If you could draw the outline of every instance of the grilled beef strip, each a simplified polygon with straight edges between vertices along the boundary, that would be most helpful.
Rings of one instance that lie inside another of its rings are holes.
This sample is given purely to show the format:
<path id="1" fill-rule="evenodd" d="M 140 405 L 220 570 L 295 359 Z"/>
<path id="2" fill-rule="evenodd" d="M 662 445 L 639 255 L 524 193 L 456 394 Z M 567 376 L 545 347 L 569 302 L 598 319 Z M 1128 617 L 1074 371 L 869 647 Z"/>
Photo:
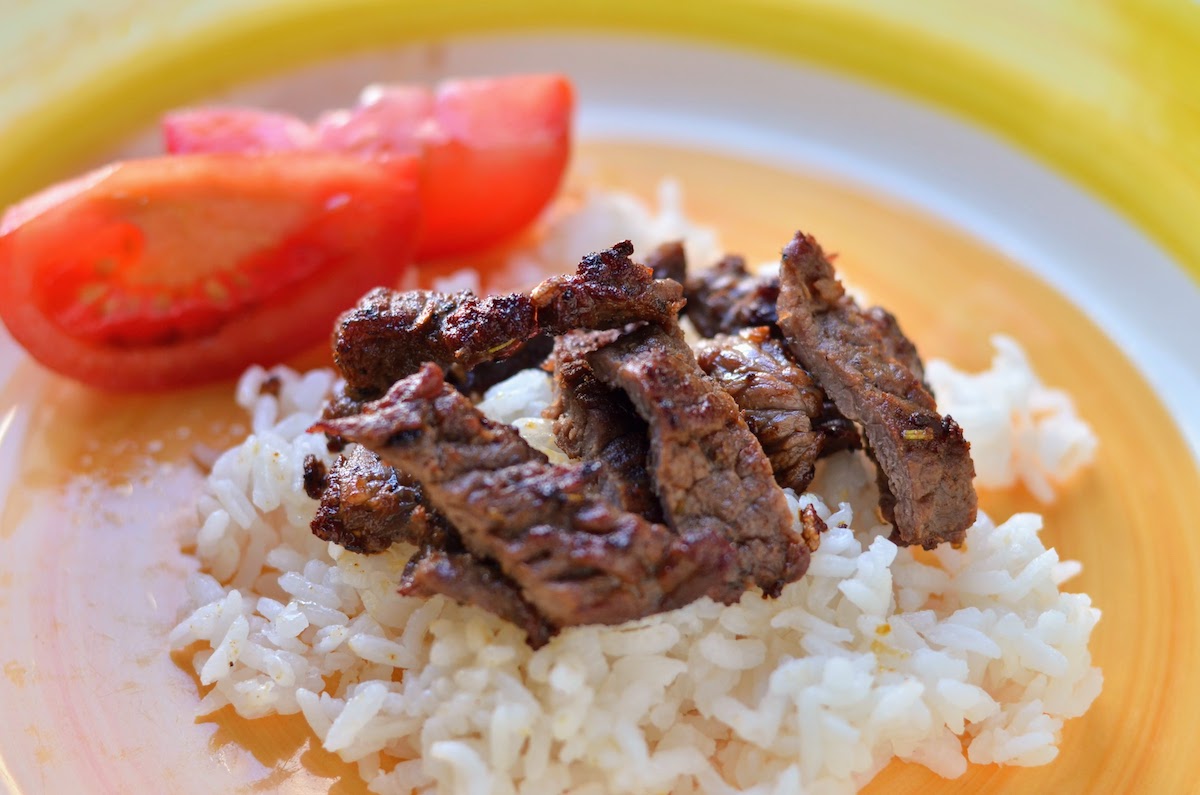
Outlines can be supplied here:
<path id="1" fill-rule="evenodd" d="M 355 447 L 346 455 L 340 456 L 326 477 L 324 487 L 318 495 L 320 503 L 310 527 L 315 535 L 351 551 L 366 554 L 382 552 L 394 543 L 403 542 L 416 546 L 433 545 L 445 548 L 454 531 L 443 517 L 427 506 L 420 483 L 387 465 L 376 455 L 363 447 Z"/>
<path id="2" fill-rule="evenodd" d="M 770 463 L 757 439 L 752 435 L 734 399 L 704 374 L 676 324 L 670 329 L 649 325 L 620 336 L 618 340 L 586 357 L 600 380 L 625 392 L 650 428 L 650 470 L 668 523 L 683 536 L 695 533 L 719 534 L 728 539 L 737 553 L 736 569 L 731 574 L 731 588 L 739 592 L 756 584 L 769 596 L 777 596 L 785 585 L 799 578 L 807 568 L 810 554 L 802 538 L 794 532 L 786 498 L 774 479 Z"/>
<path id="3" fill-rule="evenodd" d="M 441 368 L 428 363 L 417 373 L 396 383 L 384 398 L 359 415 L 317 422 L 315 428 L 366 445 L 394 467 L 410 473 L 423 485 L 428 501 L 456 527 L 466 548 L 474 557 L 495 560 L 504 574 L 517 584 L 524 599 L 553 627 L 618 623 L 685 605 L 705 593 L 729 602 L 738 597 L 728 588 L 727 573 L 735 555 L 723 535 L 704 529 L 683 535 L 619 509 L 599 496 L 600 464 L 551 465 L 542 454 L 529 446 L 512 427 L 487 420 L 466 398 L 445 383 Z"/>
<path id="4" fill-rule="evenodd" d="M 778 323 L 793 354 L 815 376 L 843 415 L 860 423 L 888 488 L 879 506 L 894 528 L 891 538 L 898 543 L 932 548 L 942 542 L 961 543 L 977 515 L 977 497 L 973 487 L 974 467 L 959 425 L 938 413 L 934 399 L 911 366 L 916 352 L 895 323 L 863 311 L 845 292 L 830 263 L 813 237 L 799 232 L 783 251 Z"/>
<path id="5" fill-rule="evenodd" d="M 673 323 L 684 302 L 682 285 L 671 280 L 656 279 L 652 269 L 629 259 L 634 250 L 630 241 L 623 241 L 604 251 L 589 254 L 582 259 L 575 274 L 550 277 L 534 288 L 530 295 L 536 309 L 538 323 L 548 332 L 559 335 L 578 329 L 600 330 L 624 327 L 632 322 Z"/>
<path id="6" fill-rule="evenodd" d="M 669 279 L 683 285 L 686 279 L 687 273 L 687 261 L 684 246 L 680 240 L 661 244 L 645 258 L 645 264 L 652 272 L 656 280 Z"/>
<path id="7" fill-rule="evenodd" d="M 447 295 L 423 290 L 399 292 L 377 287 L 366 294 L 355 307 L 338 318 L 333 345 L 334 362 L 346 381 L 346 395 L 357 400 L 378 398 L 397 380 L 416 371 L 424 362 L 434 362 L 443 367 L 465 371 L 482 362 L 502 359 L 515 352 L 539 331 L 533 302 L 523 293 L 480 298 L 467 291 Z"/>
<path id="8" fill-rule="evenodd" d="M 647 426 L 624 393 L 601 382 L 596 376 L 586 358 L 588 354 L 616 340 L 620 331 L 611 330 L 594 332 L 574 331 L 557 338 L 553 355 L 556 398 L 545 414 L 554 419 L 554 432 L 559 448 L 576 460 L 595 460 L 603 464 L 604 494 L 610 501 L 628 511 L 644 516 L 652 521 L 661 521 L 662 511 L 647 468 L 649 445 Z"/>
<path id="9" fill-rule="evenodd" d="M 780 286 L 779 276 L 759 276 L 749 272 L 742 257 L 728 254 L 711 268 L 686 279 L 687 314 L 701 335 L 708 338 L 737 334 L 747 328 L 768 327 L 773 336 L 779 336 L 776 307 Z M 822 456 L 845 450 L 859 449 L 861 445 L 859 430 L 840 413 L 831 401 L 825 400 L 820 414 L 811 416 L 812 427 L 821 433 L 824 440 L 817 455 Z"/>
<path id="10" fill-rule="evenodd" d="M 535 649 L 544 646 L 557 631 L 522 596 L 515 584 L 503 574 L 495 563 L 474 557 L 459 546 L 452 550 L 430 545 L 419 550 L 409 561 L 402 575 L 399 590 L 402 595 L 428 597 L 440 594 L 461 603 L 475 606 L 488 611 L 526 631 L 527 643 Z"/>
<path id="11" fill-rule="evenodd" d="M 825 403 L 825 394 L 787 352 L 781 340 L 772 337 L 770 327 L 761 326 L 743 330 L 737 335 L 722 335 L 701 341 L 697 348 L 697 360 L 701 369 L 725 389 L 737 403 L 751 431 L 759 441 L 770 462 L 778 484 L 802 493 L 813 479 L 815 462 L 822 454 L 826 441 L 825 433 L 814 424 L 821 418 Z"/>
<path id="12" fill-rule="evenodd" d="M 779 278 L 774 276 L 759 276 L 749 273 L 744 258 L 734 255 L 727 255 L 710 268 L 686 279 L 687 315 L 701 335 L 705 337 L 735 333 L 744 328 L 775 325 L 777 319 L 776 304 L 779 292 Z"/>
<path id="13" fill-rule="evenodd" d="M 337 321 L 333 342 L 334 361 L 346 382 L 341 417 L 362 407 L 357 402 L 378 398 L 396 381 L 415 372 L 424 362 L 435 362 L 469 393 L 482 391 L 481 385 L 490 379 L 494 383 L 522 366 L 485 371 L 472 383 L 471 370 L 515 356 L 541 362 L 550 341 L 538 335 L 560 335 L 574 329 L 618 329 L 632 322 L 671 322 L 683 304 L 682 286 L 670 280 L 656 280 L 652 270 L 629 259 L 634 247 L 626 240 L 607 250 L 585 256 L 574 275 L 552 276 L 527 294 L 518 293 L 480 298 L 467 291 L 449 294 L 418 290 L 398 292 L 379 287 L 369 292 Z"/>
<path id="14" fill-rule="evenodd" d="M 321 472 L 323 465 L 312 455 L 305 460 L 306 491 L 321 503 L 311 526 L 315 535 L 356 553 L 375 554 L 398 542 L 420 547 L 406 567 L 398 589 L 402 595 L 428 597 L 439 593 L 463 603 L 476 605 L 508 620 L 527 632 L 529 644 L 536 648 L 546 643 L 554 632 L 522 598 L 518 589 L 492 562 L 475 559 L 466 552 L 457 531 L 425 501 L 420 483 L 387 465 L 368 449 L 356 445 L 348 455 L 341 456 L 327 475 Z"/>

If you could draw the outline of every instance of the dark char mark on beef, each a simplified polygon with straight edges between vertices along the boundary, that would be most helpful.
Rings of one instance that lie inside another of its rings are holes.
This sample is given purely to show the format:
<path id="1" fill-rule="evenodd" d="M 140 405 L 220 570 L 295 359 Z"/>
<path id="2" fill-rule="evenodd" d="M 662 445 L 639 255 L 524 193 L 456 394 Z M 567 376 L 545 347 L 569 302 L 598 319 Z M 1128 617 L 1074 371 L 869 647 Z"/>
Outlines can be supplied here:
<path id="1" fill-rule="evenodd" d="M 382 395 L 393 382 L 417 370 L 424 362 L 433 362 L 442 367 L 465 371 L 482 362 L 502 359 L 516 351 L 538 333 L 534 306 L 528 295 L 516 294 L 480 298 L 465 290 L 451 295 L 421 290 L 398 292 L 377 287 L 366 294 L 355 307 L 338 318 L 333 345 L 334 362 L 346 381 L 346 394 L 353 399 L 371 399 Z"/>
<path id="2" fill-rule="evenodd" d="M 742 330 L 738 335 L 722 335 L 701 341 L 697 348 L 697 360 L 702 370 L 717 381 L 738 404 L 749 427 L 763 447 L 779 485 L 802 493 L 812 480 L 816 461 L 823 453 L 828 437 L 817 424 L 822 417 L 827 396 L 807 373 L 792 360 L 781 340 L 773 337 L 769 327 L 761 326 Z"/>
<path id="3" fill-rule="evenodd" d="M 428 363 L 417 373 L 395 384 L 384 398 L 359 415 L 318 422 L 314 428 L 369 446 L 392 466 L 412 474 L 422 485 L 428 500 L 455 526 L 472 557 L 493 560 L 550 627 L 617 623 L 682 606 L 707 593 L 731 601 L 726 574 L 734 556 L 726 539 L 713 532 L 682 535 L 615 507 L 598 496 L 600 467 L 597 463 L 553 465 L 521 438 L 514 428 L 485 419 L 466 398 L 445 383 L 441 368 Z"/>
<path id="4" fill-rule="evenodd" d="M 384 464 L 377 455 L 361 447 L 356 447 L 336 461 L 326 478 L 324 488 L 317 496 L 320 503 L 311 525 L 313 533 L 323 540 L 331 541 L 351 551 L 366 554 L 380 553 L 397 541 L 420 547 L 427 544 L 446 546 L 446 536 L 453 533 L 446 520 L 426 505 L 422 488 L 416 480 Z"/>
<path id="5" fill-rule="evenodd" d="M 719 534 L 729 539 L 737 553 L 737 564 L 729 585 L 735 593 L 757 584 L 768 596 L 777 596 L 785 585 L 803 576 L 809 561 L 809 548 L 793 530 L 792 519 L 783 493 L 774 480 L 768 459 L 747 426 L 734 400 L 702 372 L 676 324 L 669 330 L 651 324 L 624 335 L 615 342 L 588 355 L 588 361 L 601 381 L 623 390 L 650 427 L 650 470 L 668 523 L 680 534 Z"/>
<path id="6" fill-rule="evenodd" d="M 472 368 L 521 354 L 540 333 L 558 335 L 574 329 L 617 329 L 633 322 L 671 322 L 683 304 L 682 286 L 670 280 L 656 280 L 651 269 L 629 259 L 634 247 L 626 240 L 605 251 L 586 255 L 574 275 L 553 276 L 540 284 L 528 295 L 520 293 L 480 298 L 467 291 L 450 295 L 422 290 L 398 292 L 376 287 L 337 320 L 333 342 L 334 362 L 346 381 L 346 396 L 353 401 L 376 399 L 398 380 L 413 373 L 425 362 L 435 363 L 471 391 L 468 375 Z M 533 357 L 539 348 L 548 342 L 533 343 Z"/>
<path id="7" fill-rule="evenodd" d="M 880 504 L 886 518 L 893 523 L 893 541 L 932 548 L 942 542 L 961 543 L 977 512 L 977 498 L 973 487 L 974 467 L 960 427 L 950 418 L 939 415 L 934 399 L 914 369 L 915 351 L 892 318 L 864 312 L 845 292 L 830 263 L 812 237 L 799 232 L 783 251 L 778 323 L 794 356 L 816 377 L 843 415 L 861 424 L 890 494 L 885 494 Z"/>
<path id="8" fill-rule="evenodd" d="M 401 541 L 419 548 L 407 566 L 398 588 L 401 595 L 429 597 L 437 593 L 491 611 L 526 631 L 530 644 L 537 647 L 545 644 L 554 632 L 524 600 L 516 586 L 490 561 L 476 560 L 466 553 L 458 533 L 443 516 L 429 506 L 418 482 L 384 463 L 376 454 L 358 445 L 348 455 L 340 456 L 326 476 L 323 465 L 312 455 L 305 459 L 306 492 L 321 503 L 311 525 L 314 534 L 354 552 L 376 554 Z"/>
<path id="9" fill-rule="evenodd" d="M 620 332 L 610 330 L 593 332 L 573 331 L 556 338 L 553 356 L 556 391 L 555 401 L 546 411 L 547 417 L 554 419 L 554 432 L 559 448 L 573 459 L 599 461 L 603 466 L 602 475 L 605 496 L 616 505 L 654 521 L 661 520 L 662 512 L 647 469 L 649 442 L 646 422 L 641 418 L 625 393 L 601 382 L 596 376 L 586 358 L 588 354 L 616 340 Z"/>

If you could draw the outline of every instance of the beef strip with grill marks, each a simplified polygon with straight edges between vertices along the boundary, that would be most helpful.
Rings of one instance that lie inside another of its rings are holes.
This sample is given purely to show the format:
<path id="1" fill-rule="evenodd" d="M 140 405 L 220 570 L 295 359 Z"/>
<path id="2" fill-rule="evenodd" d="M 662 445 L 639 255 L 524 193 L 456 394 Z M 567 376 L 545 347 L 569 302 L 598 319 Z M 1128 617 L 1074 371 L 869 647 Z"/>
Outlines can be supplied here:
<path id="1" fill-rule="evenodd" d="M 711 268 L 686 279 L 687 315 L 701 335 L 705 337 L 735 333 L 743 328 L 774 325 L 777 319 L 776 303 L 779 292 L 779 278 L 771 276 L 759 276 L 749 273 L 742 257 L 728 254 Z"/>
<path id="2" fill-rule="evenodd" d="M 806 372 L 794 362 L 781 341 L 772 337 L 770 327 L 761 326 L 742 330 L 737 336 L 723 335 L 701 341 L 697 348 L 697 360 L 701 369 L 725 389 L 737 403 L 751 431 L 762 445 L 780 486 L 794 489 L 798 495 L 805 490 L 813 478 L 815 462 L 822 454 L 827 437 L 814 423 L 821 418 L 825 402 L 825 394 Z"/>
<path id="3" fill-rule="evenodd" d="M 929 549 L 944 541 L 960 544 L 977 514 L 977 498 L 973 487 L 974 467 L 959 425 L 938 413 L 934 399 L 910 365 L 915 351 L 896 325 L 865 313 L 846 293 L 815 239 L 799 232 L 783 251 L 778 322 L 794 355 L 814 375 L 843 414 L 863 425 L 870 448 L 891 492 L 880 502 L 886 518 L 893 523 L 892 540 L 902 544 L 919 544 Z"/>
<path id="4" fill-rule="evenodd" d="M 554 632 L 522 598 L 516 586 L 491 562 L 474 559 L 465 552 L 458 533 L 445 518 L 426 503 L 420 483 L 389 466 L 368 449 L 357 446 L 333 465 L 314 497 L 321 501 L 311 526 L 315 535 L 355 552 L 374 555 L 399 542 L 420 547 L 407 566 L 398 590 L 402 595 L 427 597 L 439 593 L 463 603 L 475 605 L 505 618 L 527 632 L 529 643 L 536 648 L 545 644 Z M 305 459 L 306 480 L 316 480 L 319 461 Z"/>
<path id="5" fill-rule="evenodd" d="M 433 546 L 425 546 L 411 558 L 402 575 L 399 590 L 402 595 L 427 597 L 440 594 L 463 604 L 469 604 L 491 612 L 525 631 L 528 644 L 535 649 L 545 645 L 557 630 L 545 621 L 535 608 L 526 601 L 512 581 L 503 574 L 494 562 L 478 560 L 460 547 L 450 550 Z"/>
<path id="6" fill-rule="evenodd" d="M 477 364 L 500 359 L 516 351 L 538 333 L 534 304 L 527 295 L 515 294 L 480 298 L 467 291 L 450 295 L 420 290 L 397 292 L 378 287 L 365 295 L 354 308 L 340 316 L 334 333 L 333 360 L 346 381 L 346 394 L 353 399 L 370 399 L 380 396 L 397 380 L 417 370 L 425 361 L 464 372 Z"/>
<path id="7" fill-rule="evenodd" d="M 706 593 L 727 602 L 738 597 L 728 586 L 727 573 L 735 554 L 722 534 L 700 531 L 682 535 L 617 508 L 599 496 L 599 463 L 553 465 L 527 444 L 512 427 L 487 420 L 466 398 L 445 383 L 442 370 L 428 363 L 417 373 L 395 384 L 385 397 L 359 415 L 318 422 L 314 428 L 367 445 L 393 466 L 411 474 L 421 482 L 430 503 L 454 525 L 471 555 L 496 561 L 502 571 L 518 585 L 524 598 L 553 627 L 587 624 L 612 624 L 679 607 Z"/>
<path id="8" fill-rule="evenodd" d="M 683 304 L 682 286 L 670 280 L 655 280 L 652 270 L 629 259 L 634 247 L 626 240 L 607 250 L 585 256 L 575 274 L 548 278 L 527 295 L 519 293 L 481 298 L 467 291 L 449 294 L 418 290 L 399 292 L 377 287 L 338 319 L 333 338 L 334 361 L 346 381 L 345 395 L 349 400 L 339 413 L 343 416 L 360 407 L 352 402 L 378 398 L 398 379 L 414 373 L 424 362 L 434 362 L 469 391 L 479 391 L 478 385 L 471 386 L 469 374 L 472 369 L 513 356 L 536 355 L 549 344 L 535 341 L 541 332 L 556 335 L 575 329 L 621 328 L 632 322 L 666 322 L 673 319 Z"/>
<path id="9" fill-rule="evenodd" d="M 546 411 L 547 416 L 554 419 L 554 431 L 559 448 L 573 459 L 600 461 L 603 465 L 604 496 L 624 509 L 658 522 L 661 518 L 661 509 L 647 470 L 649 443 L 646 424 L 624 393 L 599 381 L 586 360 L 588 354 L 616 339 L 620 332 L 611 330 L 595 332 L 571 332 L 556 339 L 553 358 L 556 387 L 555 401 Z"/>
<path id="10" fill-rule="evenodd" d="M 746 268 L 744 258 L 729 254 L 711 268 L 686 279 L 687 315 L 703 337 L 737 334 L 747 328 L 768 327 L 773 335 L 778 335 L 776 305 L 780 285 L 778 276 L 761 276 L 750 273 Z M 819 414 L 811 417 L 813 428 L 821 433 L 824 441 L 818 455 L 829 455 L 839 451 L 858 449 L 861 445 L 858 429 L 840 413 L 831 401 L 825 400 Z"/>
<path id="11" fill-rule="evenodd" d="M 801 577 L 809 563 L 809 550 L 792 527 L 792 517 L 763 449 L 748 428 L 735 401 L 702 372 L 677 325 L 669 329 L 649 325 L 629 333 L 586 357 L 600 380 L 626 392 L 650 428 L 650 467 L 667 522 L 680 533 L 716 533 L 729 539 L 737 553 L 737 568 L 732 574 L 738 591 L 756 583 L 769 596 L 778 596 L 784 585 Z"/>

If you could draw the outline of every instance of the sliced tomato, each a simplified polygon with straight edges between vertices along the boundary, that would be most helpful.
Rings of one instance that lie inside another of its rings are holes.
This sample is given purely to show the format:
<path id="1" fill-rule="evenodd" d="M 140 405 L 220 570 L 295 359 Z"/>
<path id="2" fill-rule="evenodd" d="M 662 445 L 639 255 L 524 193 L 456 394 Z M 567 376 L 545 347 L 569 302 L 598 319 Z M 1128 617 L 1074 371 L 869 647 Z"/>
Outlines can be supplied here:
<path id="1" fill-rule="evenodd" d="M 350 110 L 337 110 L 324 113 L 315 123 L 314 135 L 317 146 L 328 150 L 354 152 L 369 156 L 384 156 L 398 154 L 420 154 L 422 150 L 422 126 L 432 119 L 435 113 L 433 92 L 423 86 L 372 86 L 365 90 L 357 107 Z"/>
<path id="2" fill-rule="evenodd" d="M 167 151 L 173 154 L 187 154 L 201 152 L 224 152 L 237 153 L 283 151 L 315 148 L 316 137 L 313 130 L 305 121 L 292 115 L 250 108 L 230 107 L 209 107 L 200 109 L 186 109 L 170 112 L 163 117 L 161 125 Z"/>
<path id="3" fill-rule="evenodd" d="M 109 389 L 144 390 L 195 384 L 236 373 L 253 362 L 274 363 L 327 337 L 336 316 L 372 286 L 392 283 L 411 260 L 418 215 L 418 162 L 412 157 L 377 162 L 347 155 L 307 152 L 263 155 L 206 154 L 125 162 L 58 186 L 11 209 L 0 223 L 0 317 L 15 339 L 45 366 L 86 383 Z"/>
<path id="4" fill-rule="evenodd" d="M 460 254 L 495 243 L 518 232 L 536 218 L 556 193 L 569 159 L 573 96 L 570 83 L 561 76 L 529 76 L 457 81 L 442 84 L 436 91 L 434 121 L 423 137 L 422 226 L 418 256 L 433 257 Z"/>
<path id="5" fill-rule="evenodd" d="M 227 151 L 243 140 L 245 152 L 309 147 L 379 158 L 413 154 L 422 155 L 422 219 L 416 257 L 421 260 L 462 254 L 483 249 L 519 232 L 550 202 L 559 186 L 569 158 L 573 94 L 570 82 L 561 75 L 521 75 L 507 77 L 448 81 L 431 90 L 413 86 L 386 86 L 369 88 L 356 108 L 325 113 L 308 132 L 297 131 L 293 119 L 244 108 L 240 117 L 230 108 L 203 109 L 168 116 L 163 125 L 168 151 Z"/>

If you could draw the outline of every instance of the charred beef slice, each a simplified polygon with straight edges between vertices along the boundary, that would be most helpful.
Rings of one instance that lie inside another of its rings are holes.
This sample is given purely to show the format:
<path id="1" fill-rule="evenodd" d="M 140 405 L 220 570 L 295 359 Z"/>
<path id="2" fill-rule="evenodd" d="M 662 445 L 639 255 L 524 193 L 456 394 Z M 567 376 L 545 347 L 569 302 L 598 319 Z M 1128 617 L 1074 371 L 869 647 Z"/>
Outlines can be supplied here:
<path id="1" fill-rule="evenodd" d="M 432 542 L 444 547 L 448 526 L 444 519 L 425 504 L 422 488 L 418 482 L 386 465 L 373 452 L 357 446 L 348 455 L 340 456 L 331 469 L 319 497 L 320 503 L 311 525 L 314 535 L 352 551 L 367 554 L 380 552 L 398 542 L 421 546 Z"/>
<path id="2" fill-rule="evenodd" d="M 630 241 L 624 241 L 607 250 L 586 255 L 579 265 L 576 274 L 551 277 L 535 287 L 531 294 L 537 313 L 537 318 L 543 329 L 559 335 L 578 329 L 599 330 L 621 328 L 633 322 L 673 323 L 684 302 L 682 285 L 671 280 L 656 279 L 652 269 L 629 259 L 634 250 Z"/>
<path id="3" fill-rule="evenodd" d="M 701 335 L 707 338 L 727 338 L 753 328 L 767 328 L 772 336 L 781 336 L 777 323 L 776 305 L 780 287 L 779 276 L 751 274 L 741 256 L 727 255 L 711 268 L 686 278 L 687 315 Z M 813 429 L 820 432 L 822 442 L 817 451 L 818 457 L 861 447 L 858 428 L 840 413 L 832 401 L 825 399 L 819 414 L 810 416 Z M 705 366 L 706 372 L 719 378 L 727 389 L 745 383 L 745 379 L 774 378 L 767 374 L 750 376 L 756 364 L 778 371 L 773 361 L 776 348 L 772 346 L 772 356 L 767 358 L 739 356 L 741 362 L 726 361 L 731 370 L 710 359 L 717 369 L 711 371 Z M 791 463 L 778 459 L 774 452 L 769 451 L 778 473 L 781 464 L 786 474 L 780 480 L 781 485 L 794 487 L 804 481 L 804 469 L 797 460 Z M 792 446 L 793 452 L 800 453 L 802 442 Z M 748 399 L 754 397 L 756 389 L 746 395 Z M 800 365 L 788 354 L 794 366 Z M 735 399 L 743 390 L 734 391 Z"/>
<path id="4" fill-rule="evenodd" d="M 343 416 L 358 408 L 355 402 L 378 398 L 396 381 L 413 373 L 425 362 L 436 363 L 469 392 L 477 392 L 522 367 L 482 373 L 475 384 L 469 380 L 471 370 L 518 355 L 540 363 L 550 343 L 547 336 L 538 341 L 539 334 L 559 335 L 574 329 L 616 329 L 635 322 L 663 322 L 672 321 L 684 302 L 682 285 L 670 280 L 655 280 L 652 269 L 632 261 L 633 246 L 626 240 L 604 251 L 586 255 L 574 275 L 554 276 L 538 285 L 529 295 L 518 293 L 480 298 L 467 291 L 449 294 L 418 290 L 399 292 L 376 287 L 338 319 L 333 336 L 334 361 L 346 382 Z"/>
<path id="5" fill-rule="evenodd" d="M 751 431 L 759 441 L 770 462 L 778 484 L 802 493 L 812 480 L 816 461 L 823 453 L 827 438 L 819 423 L 823 417 L 826 400 L 824 392 L 800 366 L 793 361 L 781 340 L 772 337 L 769 326 L 742 330 L 738 335 L 722 335 L 701 341 L 697 348 L 697 360 L 702 370 L 724 388 L 737 403 Z"/>
<path id="6" fill-rule="evenodd" d="M 346 381 L 346 395 L 356 399 L 368 399 L 380 396 L 397 380 L 414 372 L 425 362 L 433 362 L 444 368 L 457 367 L 464 371 L 480 363 L 504 358 L 537 334 L 537 323 L 533 304 L 527 295 L 516 294 L 480 298 L 466 291 L 450 295 L 420 290 L 400 292 L 377 288 L 365 294 L 355 307 L 340 317 L 334 332 L 333 352 L 335 364 Z"/>
<path id="7" fill-rule="evenodd" d="M 466 553 L 456 530 L 436 511 L 426 503 L 420 483 L 389 466 L 368 450 L 357 446 L 338 459 L 313 497 L 321 501 L 311 527 L 315 535 L 352 551 L 367 554 L 379 553 L 398 542 L 420 547 L 407 566 L 398 591 L 404 595 L 429 596 L 440 593 L 463 603 L 476 605 L 505 618 L 526 631 L 530 645 L 537 647 L 547 642 L 553 631 L 522 598 L 517 588 L 492 563 L 475 559 Z M 317 470 L 316 460 L 306 462 L 306 473 Z"/>
<path id="8" fill-rule="evenodd" d="M 554 420 L 553 428 L 558 446 L 569 456 L 578 460 L 595 460 L 603 465 L 602 477 L 606 498 L 624 509 L 655 521 L 661 520 L 661 510 L 647 467 L 649 448 L 648 429 L 625 393 L 601 382 L 595 375 L 586 357 L 595 350 L 615 340 L 620 333 L 615 330 L 594 332 L 574 331 L 557 338 L 553 355 L 556 398 L 545 414 Z"/>
<path id="9" fill-rule="evenodd" d="M 385 396 L 359 415 L 319 422 L 315 428 L 364 444 L 392 466 L 412 474 L 422 485 L 428 500 L 460 533 L 464 546 L 476 558 L 491 560 L 519 587 L 523 598 L 553 627 L 587 624 L 614 624 L 681 606 L 707 593 L 730 600 L 727 572 L 734 556 L 727 540 L 719 533 L 698 531 L 685 536 L 619 509 L 600 497 L 600 464 L 553 465 L 526 443 L 512 427 L 487 420 L 466 398 L 445 383 L 442 369 L 429 363 L 415 374 L 399 382 Z"/>
<path id="10" fill-rule="evenodd" d="M 888 491 L 881 501 L 881 509 L 894 527 L 892 538 L 898 543 L 932 548 L 942 542 L 960 543 L 977 515 L 977 499 L 973 486 L 974 468 L 962 431 L 952 418 L 939 415 L 934 399 L 913 367 L 919 366 L 913 346 L 901 332 L 893 317 L 865 312 L 845 292 L 828 260 L 813 237 L 798 233 L 783 251 L 777 321 L 794 356 L 814 375 L 843 415 L 861 424 Z"/>
<path id="11" fill-rule="evenodd" d="M 749 273 L 742 257 L 728 254 L 711 268 L 688 278 L 686 284 L 687 315 L 701 335 L 705 337 L 735 333 L 744 328 L 775 325 L 777 319 L 776 304 L 779 292 L 779 278 L 772 276 L 759 276 Z"/>
<path id="12" fill-rule="evenodd" d="M 793 528 L 785 497 L 773 477 L 770 462 L 744 420 L 734 400 L 702 372 L 676 324 L 671 330 L 649 325 L 629 333 L 586 357 L 599 379 L 625 392 L 650 427 L 650 470 L 667 522 L 680 534 L 717 533 L 728 539 L 738 554 L 732 587 L 739 591 L 754 584 L 773 597 L 806 571 L 810 552 Z"/>

